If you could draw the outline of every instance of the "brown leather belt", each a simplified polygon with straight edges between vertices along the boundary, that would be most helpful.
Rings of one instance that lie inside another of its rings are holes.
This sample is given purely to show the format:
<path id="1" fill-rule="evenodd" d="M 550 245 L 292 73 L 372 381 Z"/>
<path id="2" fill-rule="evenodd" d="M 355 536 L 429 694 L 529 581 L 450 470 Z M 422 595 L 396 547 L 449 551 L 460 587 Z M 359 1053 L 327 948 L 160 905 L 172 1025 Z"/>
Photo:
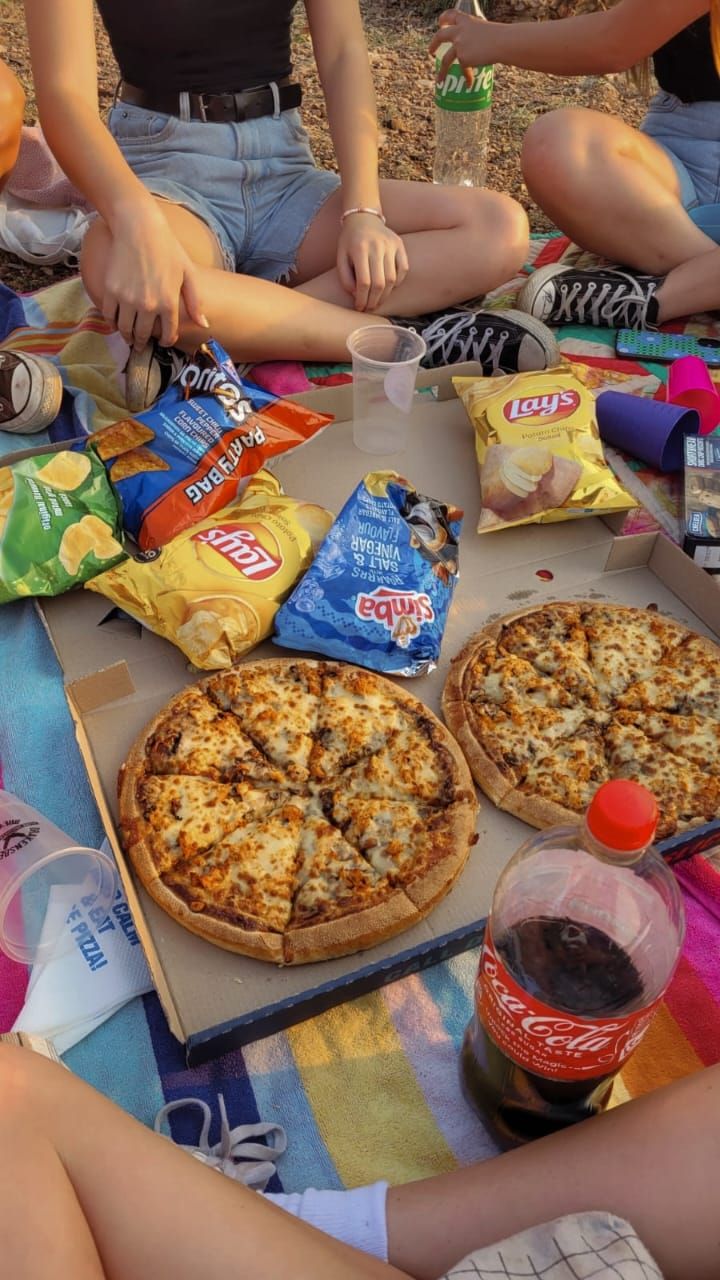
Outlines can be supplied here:
<path id="1" fill-rule="evenodd" d="M 274 114 L 300 106 L 302 99 L 302 87 L 286 80 L 241 91 L 215 94 L 187 93 L 164 93 L 141 89 L 124 81 L 120 81 L 115 100 L 153 111 L 186 119 L 189 105 L 189 119 L 216 123 L 241 122 Z"/>

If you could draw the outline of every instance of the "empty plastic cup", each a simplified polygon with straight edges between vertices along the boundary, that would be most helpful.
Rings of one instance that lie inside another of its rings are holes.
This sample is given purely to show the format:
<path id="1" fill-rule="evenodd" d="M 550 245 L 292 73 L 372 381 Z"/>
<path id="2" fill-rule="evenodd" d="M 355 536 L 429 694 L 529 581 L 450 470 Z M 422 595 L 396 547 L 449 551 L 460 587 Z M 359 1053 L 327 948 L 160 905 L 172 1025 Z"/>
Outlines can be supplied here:
<path id="1" fill-rule="evenodd" d="M 44 962 L 77 946 L 86 945 L 91 934 L 87 919 L 97 925 L 103 924 L 119 887 L 114 862 L 97 849 L 75 845 L 67 835 L 32 808 L 7 791 L 0 790 L 0 949 L 12 959 L 29 964 Z"/>
<path id="2" fill-rule="evenodd" d="M 410 417 L 419 365 L 427 347 L 421 336 L 412 330 L 396 326 L 362 326 L 352 333 L 346 343 L 352 359 L 353 389 L 353 439 L 356 447 L 364 452 L 381 456 L 402 452 L 407 445 Z"/>

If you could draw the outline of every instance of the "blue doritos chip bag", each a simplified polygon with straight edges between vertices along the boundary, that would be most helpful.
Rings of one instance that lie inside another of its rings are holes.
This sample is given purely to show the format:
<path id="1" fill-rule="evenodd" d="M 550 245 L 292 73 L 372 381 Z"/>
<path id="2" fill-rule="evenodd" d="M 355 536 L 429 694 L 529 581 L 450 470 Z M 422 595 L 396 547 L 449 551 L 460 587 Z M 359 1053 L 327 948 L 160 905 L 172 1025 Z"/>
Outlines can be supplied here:
<path id="1" fill-rule="evenodd" d="M 307 442 L 332 421 L 332 417 L 278 397 L 240 378 L 230 357 L 217 342 L 211 340 L 202 345 L 152 407 L 95 432 L 88 442 L 105 465 L 121 504 L 124 528 L 135 538 L 142 550 L 156 550 L 186 529 L 222 509 L 241 494 L 250 477 L 258 472 L 270 458 Z"/>
<path id="2" fill-rule="evenodd" d="M 322 544 L 315 561 L 276 616 L 274 642 L 282 647 L 313 651 L 386 673 L 409 677 L 424 674 L 436 666 L 458 572 L 458 541 L 464 512 L 414 492 L 408 481 L 393 472 L 369 473 L 352 494 Z"/>

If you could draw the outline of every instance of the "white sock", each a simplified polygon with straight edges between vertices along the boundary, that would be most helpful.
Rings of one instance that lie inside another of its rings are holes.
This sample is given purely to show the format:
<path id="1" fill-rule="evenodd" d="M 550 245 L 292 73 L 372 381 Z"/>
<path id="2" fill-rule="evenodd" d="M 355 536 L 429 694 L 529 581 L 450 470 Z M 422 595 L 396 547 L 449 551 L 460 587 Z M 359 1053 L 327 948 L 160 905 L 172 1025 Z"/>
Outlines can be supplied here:
<path id="1" fill-rule="evenodd" d="M 388 1185 L 385 1181 L 345 1191 L 308 1189 L 302 1193 L 262 1193 L 266 1198 L 302 1220 L 343 1242 L 387 1262 L 387 1239 L 386 1200 Z"/>

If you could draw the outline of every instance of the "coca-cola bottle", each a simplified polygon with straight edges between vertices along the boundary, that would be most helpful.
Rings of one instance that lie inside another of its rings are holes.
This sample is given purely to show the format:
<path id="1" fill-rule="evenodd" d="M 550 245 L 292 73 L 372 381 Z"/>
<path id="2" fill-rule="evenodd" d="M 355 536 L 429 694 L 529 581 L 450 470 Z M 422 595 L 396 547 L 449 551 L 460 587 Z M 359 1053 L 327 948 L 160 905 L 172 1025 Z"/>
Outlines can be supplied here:
<path id="1" fill-rule="evenodd" d="M 603 784 L 593 798 L 584 822 L 539 833 L 520 847 L 498 880 L 482 947 L 475 991 L 475 1012 L 466 1031 L 461 1054 L 461 1075 L 464 1092 L 504 1147 L 527 1141 L 599 1112 L 608 1104 L 613 1078 L 643 1037 L 676 967 L 684 934 L 684 910 L 676 878 L 651 845 L 658 824 L 655 796 L 635 782 L 618 780 Z"/>

